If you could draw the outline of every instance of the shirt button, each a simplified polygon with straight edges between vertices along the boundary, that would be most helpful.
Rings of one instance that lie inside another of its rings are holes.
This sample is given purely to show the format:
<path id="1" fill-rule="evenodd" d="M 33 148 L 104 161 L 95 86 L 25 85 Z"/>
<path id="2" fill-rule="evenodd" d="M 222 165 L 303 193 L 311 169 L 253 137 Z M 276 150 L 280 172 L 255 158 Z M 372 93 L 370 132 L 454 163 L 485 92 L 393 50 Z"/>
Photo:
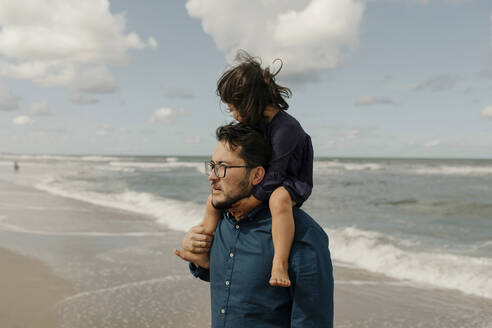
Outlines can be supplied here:
<path id="1" fill-rule="evenodd" d="M 225 313 L 225 309 L 221 309 L 220 311 L 222 315 L 223 314 Z"/>
<path id="2" fill-rule="evenodd" d="M 225 284 L 227 286 L 231 285 L 230 284 L 230 281 L 226 281 Z"/>
<path id="3" fill-rule="evenodd" d="M 235 228 L 238 229 L 241 227 L 238 225 L 236 225 Z"/>
<path id="4" fill-rule="evenodd" d="M 231 258 L 234 256 L 234 253 L 232 252 L 229 254 Z"/>

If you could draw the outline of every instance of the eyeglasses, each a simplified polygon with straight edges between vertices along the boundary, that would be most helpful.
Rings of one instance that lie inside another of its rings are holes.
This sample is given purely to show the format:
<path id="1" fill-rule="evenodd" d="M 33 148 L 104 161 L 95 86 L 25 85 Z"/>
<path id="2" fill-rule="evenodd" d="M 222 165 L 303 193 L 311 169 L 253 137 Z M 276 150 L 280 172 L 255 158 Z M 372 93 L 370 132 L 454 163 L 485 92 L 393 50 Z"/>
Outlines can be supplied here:
<path id="1" fill-rule="evenodd" d="M 219 178 L 223 178 L 226 176 L 226 172 L 228 168 L 251 168 L 248 166 L 244 166 L 246 165 L 240 166 L 236 166 L 221 164 L 215 164 L 214 162 L 210 161 L 205 161 L 205 173 L 208 177 L 209 176 L 211 171 L 213 170 L 216 177 Z"/>

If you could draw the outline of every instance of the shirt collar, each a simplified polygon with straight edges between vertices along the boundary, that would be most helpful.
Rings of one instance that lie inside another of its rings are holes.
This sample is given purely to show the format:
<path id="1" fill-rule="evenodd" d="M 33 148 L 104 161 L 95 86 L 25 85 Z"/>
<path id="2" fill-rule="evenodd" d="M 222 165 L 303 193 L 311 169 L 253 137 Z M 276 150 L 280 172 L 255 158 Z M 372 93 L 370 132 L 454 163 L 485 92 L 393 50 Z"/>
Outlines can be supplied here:
<path id="1" fill-rule="evenodd" d="M 227 209 L 224 213 L 225 217 L 230 220 L 232 220 L 239 223 L 242 222 L 246 222 L 253 221 L 259 218 L 261 213 L 265 210 L 267 210 L 268 206 L 264 203 L 263 203 L 257 207 L 250 212 L 249 212 L 245 218 L 241 219 L 238 221 L 236 221 L 233 215 Z"/>

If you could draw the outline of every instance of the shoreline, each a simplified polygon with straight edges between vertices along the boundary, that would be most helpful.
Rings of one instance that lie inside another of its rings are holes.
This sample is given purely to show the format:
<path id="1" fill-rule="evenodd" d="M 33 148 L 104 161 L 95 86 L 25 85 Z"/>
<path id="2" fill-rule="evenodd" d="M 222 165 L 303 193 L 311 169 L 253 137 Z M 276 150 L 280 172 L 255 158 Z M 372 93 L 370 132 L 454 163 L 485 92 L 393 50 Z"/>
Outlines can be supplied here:
<path id="1" fill-rule="evenodd" d="M 50 328 L 59 327 L 78 328 L 112 326 L 134 328 L 144 324 L 150 327 L 210 327 L 210 297 L 208 284 L 192 278 L 185 263 L 172 254 L 172 248 L 179 247 L 183 233 L 166 229 L 140 215 L 58 196 L 26 186 L 22 186 L 0 180 L 0 216 L 7 217 L 0 229 L 0 267 L 7 269 L 0 284 L 0 320 L 5 328 Z M 420 287 L 379 274 L 348 266 L 334 264 L 335 290 L 335 327 L 403 327 L 489 328 L 484 322 L 492 321 L 492 300 L 462 294 L 458 291 Z M 139 236 L 128 232 L 134 231 L 145 232 Z M 53 233 L 35 234 L 36 230 Z M 12 226 L 22 228 L 10 230 Z"/>

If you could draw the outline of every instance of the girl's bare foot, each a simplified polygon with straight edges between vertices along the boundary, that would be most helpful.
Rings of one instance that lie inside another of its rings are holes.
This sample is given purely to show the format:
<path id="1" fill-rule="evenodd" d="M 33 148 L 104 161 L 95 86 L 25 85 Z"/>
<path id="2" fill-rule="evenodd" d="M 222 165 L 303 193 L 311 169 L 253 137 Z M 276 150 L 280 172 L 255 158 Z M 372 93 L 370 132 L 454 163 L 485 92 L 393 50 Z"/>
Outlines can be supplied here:
<path id="1" fill-rule="evenodd" d="M 282 261 L 274 259 L 272 267 L 271 276 L 269 283 L 271 286 L 288 287 L 292 284 L 291 283 L 288 274 L 288 261 Z"/>

